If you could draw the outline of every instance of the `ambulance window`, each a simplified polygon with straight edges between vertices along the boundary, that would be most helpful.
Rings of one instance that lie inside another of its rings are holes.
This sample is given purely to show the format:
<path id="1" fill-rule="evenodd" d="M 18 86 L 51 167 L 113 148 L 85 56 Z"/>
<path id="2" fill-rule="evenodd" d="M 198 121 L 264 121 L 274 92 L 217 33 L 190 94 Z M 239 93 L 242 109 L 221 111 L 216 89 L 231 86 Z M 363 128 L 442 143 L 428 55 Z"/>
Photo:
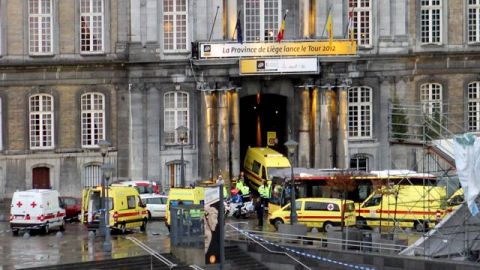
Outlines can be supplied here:
<path id="1" fill-rule="evenodd" d="M 260 178 L 265 179 L 266 179 L 266 174 L 265 167 L 262 167 L 262 172 L 260 176 Z"/>
<path id="2" fill-rule="evenodd" d="M 261 165 L 259 162 L 255 161 L 253 161 L 252 170 L 254 173 L 258 175 L 260 171 Z"/>
<path id="3" fill-rule="evenodd" d="M 113 209 L 113 205 L 114 203 L 113 198 L 109 197 L 108 200 L 108 207 L 109 209 L 107 210 L 112 210 Z"/>
<path id="4" fill-rule="evenodd" d="M 302 202 L 300 201 L 296 201 L 296 210 L 301 210 L 302 204 Z M 289 205 L 285 207 L 284 211 L 290 211 L 290 203 Z"/>
<path id="5" fill-rule="evenodd" d="M 134 209 L 136 206 L 135 200 L 135 196 L 127 196 L 127 201 L 128 209 Z"/>
<path id="6" fill-rule="evenodd" d="M 363 207 L 367 207 L 380 205 L 382 199 L 382 195 L 378 194 L 380 195 L 376 195 L 372 196 L 367 202 L 366 201 Z"/>

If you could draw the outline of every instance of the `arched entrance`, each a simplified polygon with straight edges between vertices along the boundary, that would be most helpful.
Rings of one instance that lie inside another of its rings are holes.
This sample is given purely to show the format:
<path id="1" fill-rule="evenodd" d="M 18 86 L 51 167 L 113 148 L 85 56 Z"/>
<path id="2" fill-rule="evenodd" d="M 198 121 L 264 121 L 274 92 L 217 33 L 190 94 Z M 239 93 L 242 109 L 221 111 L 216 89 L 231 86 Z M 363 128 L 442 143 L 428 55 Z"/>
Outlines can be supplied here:
<path id="1" fill-rule="evenodd" d="M 275 94 L 263 94 L 257 93 L 257 95 L 246 96 L 240 99 L 240 143 L 241 159 L 242 163 L 245 154 L 248 147 L 270 147 L 280 152 L 285 152 L 283 145 L 286 140 L 286 111 L 287 97 Z M 274 134 L 276 139 L 271 139 Z M 267 136 L 270 132 L 270 138 Z"/>
<path id="2" fill-rule="evenodd" d="M 37 167 L 32 170 L 32 188 L 35 189 L 49 189 L 51 188 L 50 181 L 50 169 L 47 167 Z"/>

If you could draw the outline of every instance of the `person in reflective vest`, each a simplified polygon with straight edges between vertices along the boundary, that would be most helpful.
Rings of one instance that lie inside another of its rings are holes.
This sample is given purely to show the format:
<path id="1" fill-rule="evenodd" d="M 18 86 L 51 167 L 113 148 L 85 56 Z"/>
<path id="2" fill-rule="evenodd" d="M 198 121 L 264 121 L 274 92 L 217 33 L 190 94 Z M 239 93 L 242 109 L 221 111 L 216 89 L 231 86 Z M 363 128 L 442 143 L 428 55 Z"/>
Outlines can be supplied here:
<path id="1" fill-rule="evenodd" d="M 262 204 L 267 211 L 268 211 L 268 203 L 271 196 L 271 183 L 269 184 L 268 185 L 266 180 L 263 180 L 262 185 L 259 186 L 258 190 L 262 203 Z"/>
<path id="2" fill-rule="evenodd" d="M 242 189 L 245 185 L 244 179 L 244 175 L 243 171 L 241 171 L 237 181 L 236 184 L 235 188 L 243 192 Z"/>

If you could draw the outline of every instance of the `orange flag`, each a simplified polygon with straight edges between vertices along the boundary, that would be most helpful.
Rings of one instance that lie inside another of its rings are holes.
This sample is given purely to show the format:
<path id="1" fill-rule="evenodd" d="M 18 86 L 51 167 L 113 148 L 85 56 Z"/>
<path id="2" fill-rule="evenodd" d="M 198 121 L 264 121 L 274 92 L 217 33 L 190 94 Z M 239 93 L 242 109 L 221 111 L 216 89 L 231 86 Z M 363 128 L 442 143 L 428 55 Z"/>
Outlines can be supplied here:
<path id="1" fill-rule="evenodd" d="M 330 13 L 329 14 L 327 19 L 326 28 L 329 39 L 329 40 L 330 46 L 333 40 L 333 32 L 332 17 Z"/>

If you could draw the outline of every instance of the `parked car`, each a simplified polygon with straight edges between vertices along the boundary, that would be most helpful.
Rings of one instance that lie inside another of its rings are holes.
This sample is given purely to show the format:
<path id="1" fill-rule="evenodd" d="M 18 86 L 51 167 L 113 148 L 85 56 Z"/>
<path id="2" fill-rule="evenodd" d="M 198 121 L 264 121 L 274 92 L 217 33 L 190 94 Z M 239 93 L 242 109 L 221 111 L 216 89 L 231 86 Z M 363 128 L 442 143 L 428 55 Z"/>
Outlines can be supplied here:
<path id="1" fill-rule="evenodd" d="M 148 213 L 148 218 L 150 219 L 155 218 L 159 218 L 164 219 L 165 217 L 167 197 L 166 195 L 152 194 L 141 194 L 140 196 L 143 202 L 146 206 Z"/>
<path id="2" fill-rule="evenodd" d="M 66 210 L 65 220 L 70 221 L 79 221 L 81 212 L 81 198 L 72 197 L 70 196 L 61 196 L 59 197 L 60 203 L 60 207 Z"/>

